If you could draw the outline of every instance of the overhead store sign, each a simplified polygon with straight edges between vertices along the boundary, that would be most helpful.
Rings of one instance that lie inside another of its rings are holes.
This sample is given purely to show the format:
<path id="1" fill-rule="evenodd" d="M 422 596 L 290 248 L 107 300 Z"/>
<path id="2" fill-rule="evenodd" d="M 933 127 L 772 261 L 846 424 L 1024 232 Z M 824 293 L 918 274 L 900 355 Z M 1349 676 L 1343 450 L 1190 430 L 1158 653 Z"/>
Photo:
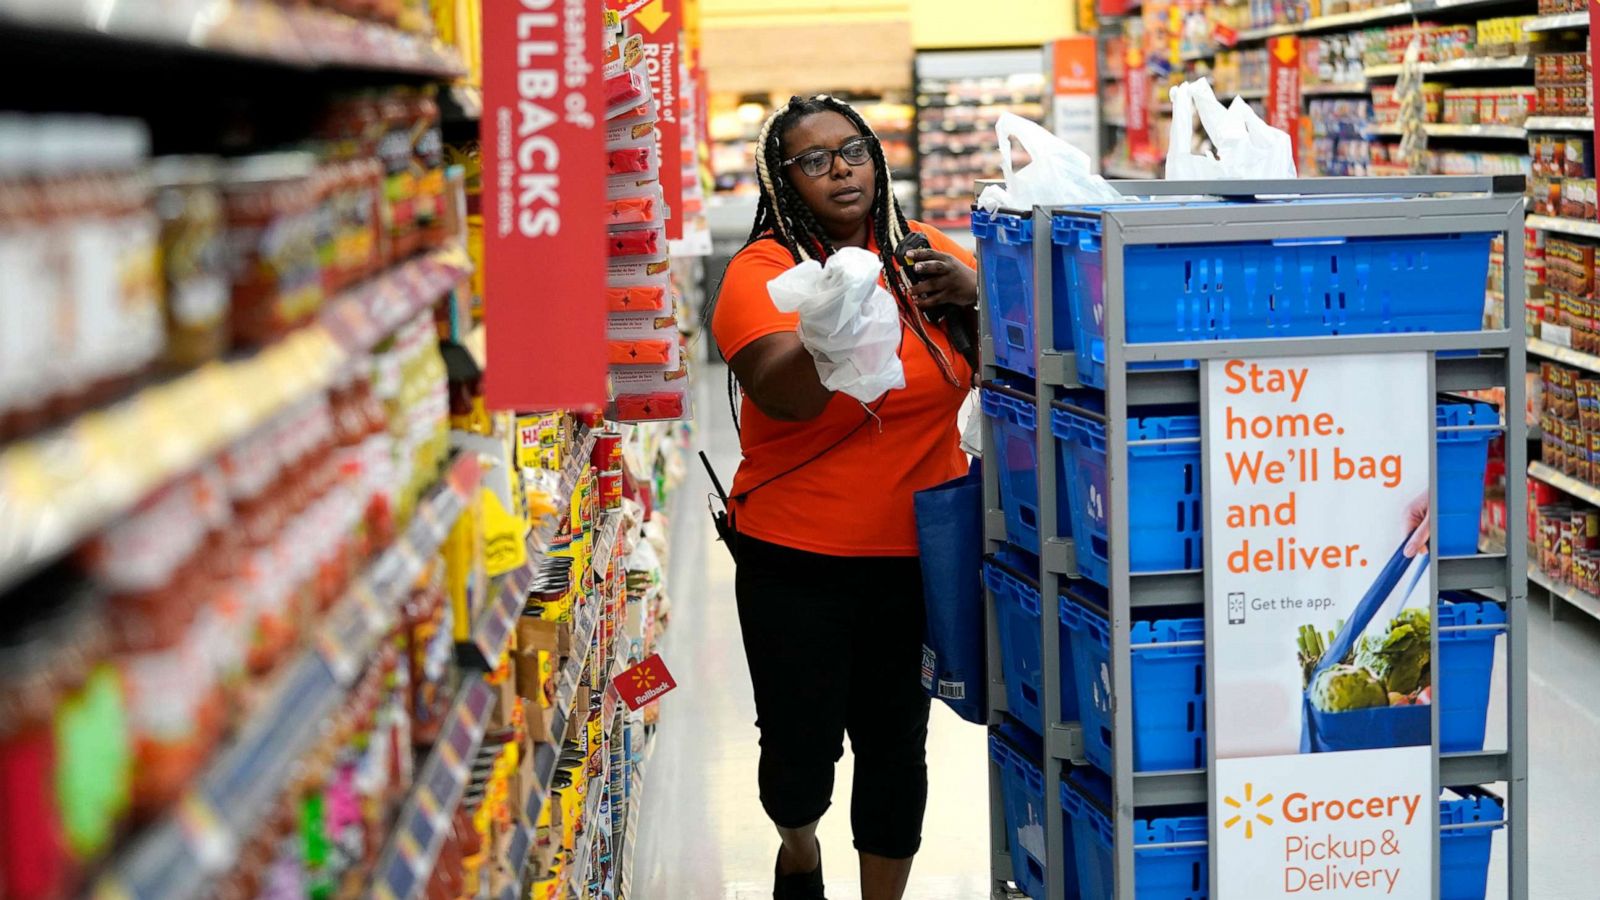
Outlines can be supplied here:
<path id="1" fill-rule="evenodd" d="M 604 196 L 602 57 L 602 21 L 599 12 L 580 0 L 484 0 L 484 72 L 483 205 L 485 220 L 486 398 L 492 408 L 532 410 L 596 405 L 605 402 L 607 361 L 605 331 L 606 232 L 603 205 L 595 199 Z"/>
<path id="2" fill-rule="evenodd" d="M 1098 75 L 1096 39 L 1087 35 L 1057 39 L 1051 48 L 1052 84 L 1052 125 L 1056 135 L 1084 152 L 1097 168 L 1100 160 L 1098 109 Z"/>
<path id="3" fill-rule="evenodd" d="M 1269 68 L 1269 85 L 1266 122 L 1290 135 L 1298 148 L 1299 130 L 1299 121 L 1301 117 L 1301 86 L 1300 45 L 1298 36 L 1284 36 L 1271 39 L 1268 46 Z"/>
<path id="4" fill-rule="evenodd" d="M 682 45 L 681 40 L 684 18 L 682 0 L 652 0 L 644 5 L 633 4 L 633 33 L 641 35 L 650 86 L 659 110 L 657 129 L 661 184 L 669 214 L 666 224 L 667 238 L 675 240 L 683 237 L 682 130 L 681 77 L 680 72 Z"/>
<path id="5" fill-rule="evenodd" d="M 1151 163 L 1157 157 L 1151 143 L 1150 120 L 1150 104 L 1151 84 L 1149 72 L 1145 65 L 1145 55 L 1137 40 L 1128 40 L 1124 54 L 1124 70 L 1123 87 L 1125 120 L 1130 157 L 1135 163 Z"/>
<path id="6" fill-rule="evenodd" d="M 1433 406 L 1427 353 L 1218 361 L 1207 363 L 1205 425 L 1207 624 L 1213 868 L 1217 900 L 1265 900 L 1312 897 L 1346 900 L 1425 900 L 1432 896 L 1438 791 L 1433 782 L 1431 639 L 1435 586 L 1428 544 Z"/>

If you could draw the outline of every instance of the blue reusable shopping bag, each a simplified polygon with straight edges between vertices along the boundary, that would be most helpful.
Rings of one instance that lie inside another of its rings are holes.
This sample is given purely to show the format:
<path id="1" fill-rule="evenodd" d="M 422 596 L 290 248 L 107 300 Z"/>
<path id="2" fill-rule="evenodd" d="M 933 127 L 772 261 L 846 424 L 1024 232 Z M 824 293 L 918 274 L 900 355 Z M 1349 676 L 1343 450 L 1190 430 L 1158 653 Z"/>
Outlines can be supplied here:
<path id="1" fill-rule="evenodd" d="M 945 702 L 963 719 L 983 725 L 987 722 L 984 608 L 981 575 L 983 545 L 981 461 L 975 459 L 967 476 L 915 493 L 914 500 L 926 611 L 922 682 L 929 695 Z"/>

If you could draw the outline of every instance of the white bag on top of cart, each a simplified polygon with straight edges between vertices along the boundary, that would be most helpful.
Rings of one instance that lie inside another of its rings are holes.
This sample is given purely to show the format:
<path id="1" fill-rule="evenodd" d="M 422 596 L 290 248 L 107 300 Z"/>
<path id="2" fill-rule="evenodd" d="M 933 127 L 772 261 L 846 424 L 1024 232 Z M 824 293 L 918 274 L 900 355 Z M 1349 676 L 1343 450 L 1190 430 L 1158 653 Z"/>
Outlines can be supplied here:
<path id="1" fill-rule="evenodd" d="M 905 377 L 899 354 L 902 330 L 897 303 L 878 281 L 883 267 L 879 257 L 860 248 L 846 247 L 829 257 L 825 265 L 808 259 L 768 282 L 769 295 L 778 311 L 799 314 L 798 336 L 813 357 L 825 388 L 845 393 L 863 403 L 873 402 L 889 390 L 905 388 Z"/>
<path id="2" fill-rule="evenodd" d="M 1069 204 L 1119 202 L 1127 199 L 1101 177 L 1092 173 L 1089 156 L 1033 121 L 1012 113 L 1002 113 L 995 126 L 1005 186 L 992 185 L 984 189 L 978 200 L 979 207 L 991 212 L 1001 208 L 1016 209 Z M 1031 162 L 1020 169 L 1013 169 L 1012 138 L 1028 153 Z"/>
<path id="3" fill-rule="evenodd" d="M 1291 140 L 1286 133 L 1265 123 L 1243 99 L 1235 98 L 1231 106 L 1225 107 L 1217 100 L 1207 80 L 1198 80 L 1173 87 L 1170 92 L 1173 109 L 1165 176 L 1167 180 L 1195 181 L 1221 179 L 1291 179 L 1297 177 Z M 1191 152 L 1197 117 L 1217 154 Z"/>

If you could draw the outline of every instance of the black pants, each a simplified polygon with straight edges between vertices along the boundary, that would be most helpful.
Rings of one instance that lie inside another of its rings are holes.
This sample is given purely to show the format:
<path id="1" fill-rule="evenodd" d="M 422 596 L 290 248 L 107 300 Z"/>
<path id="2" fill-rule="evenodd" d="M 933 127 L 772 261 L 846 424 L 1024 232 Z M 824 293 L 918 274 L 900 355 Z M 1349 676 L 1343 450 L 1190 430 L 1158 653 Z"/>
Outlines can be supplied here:
<path id="1" fill-rule="evenodd" d="M 798 828 L 818 820 L 831 804 L 835 764 L 842 757 L 844 735 L 848 732 L 855 757 L 851 818 L 856 850 L 899 860 L 913 856 L 919 847 L 927 794 L 926 738 L 930 705 L 920 681 L 924 612 L 919 564 L 915 558 L 852 558 L 818 555 L 740 536 L 736 588 L 741 627 L 755 692 L 761 748 L 759 779 L 762 804 L 778 827 Z"/>

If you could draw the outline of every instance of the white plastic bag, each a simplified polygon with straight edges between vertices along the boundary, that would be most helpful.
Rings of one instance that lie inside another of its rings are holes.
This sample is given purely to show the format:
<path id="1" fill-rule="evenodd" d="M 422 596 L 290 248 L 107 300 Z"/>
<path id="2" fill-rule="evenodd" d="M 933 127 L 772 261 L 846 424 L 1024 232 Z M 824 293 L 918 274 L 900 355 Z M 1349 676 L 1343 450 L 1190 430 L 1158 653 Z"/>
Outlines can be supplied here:
<path id="1" fill-rule="evenodd" d="M 992 185 L 983 191 L 977 203 L 980 207 L 991 212 L 1001 208 L 1030 209 L 1036 205 L 1050 206 L 1077 203 L 1117 202 L 1127 199 L 1100 176 L 1092 174 L 1089 156 L 1033 121 L 1011 113 L 1003 113 L 995 125 L 1005 186 Z M 1013 137 L 1028 154 L 1032 162 L 1018 170 L 1013 169 L 1012 146 Z"/>
<path id="2" fill-rule="evenodd" d="M 1243 99 L 1237 98 L 1226 108 L 1217 100 L 1207 80 L 1198 80 L 1173 87 L 1170 92 L 1173 109 L 1165 176 L 1167 180 L 1195 181 L 1223 179 L 1292 179 L 1297 177 L 1290 137 L 1284 132 L 1265 123 Z M 1216 156 L 1191 152 L 1196 115 L 1216 151 Z"/>
<path id="3" fill-rule="evenodd" d="M 799 313 L 798 333 L 803 345 L 811 352 L 824 386 L 868 404 L 890 390 L 905 388 L 904 371 L 898 354 L 902 333 L 898 309 L 892 296 L 877 282 L 883 265 L 877 256 L 859 248 L 847 247 L 830 256 L 825 266 L 809 260 L 796 265 L 768 283 L 769 294 L 778 311 Z"/>
<path id="4" fill-rule="evenodd" d="M 969 394 L 958 413 L 958 426 L 961 434 L 960 443 L 961 448 L 969 457 L 980 457 L 982 453 L 985 418 L 981 410 L 979 391 L 973 390 Z"/>

